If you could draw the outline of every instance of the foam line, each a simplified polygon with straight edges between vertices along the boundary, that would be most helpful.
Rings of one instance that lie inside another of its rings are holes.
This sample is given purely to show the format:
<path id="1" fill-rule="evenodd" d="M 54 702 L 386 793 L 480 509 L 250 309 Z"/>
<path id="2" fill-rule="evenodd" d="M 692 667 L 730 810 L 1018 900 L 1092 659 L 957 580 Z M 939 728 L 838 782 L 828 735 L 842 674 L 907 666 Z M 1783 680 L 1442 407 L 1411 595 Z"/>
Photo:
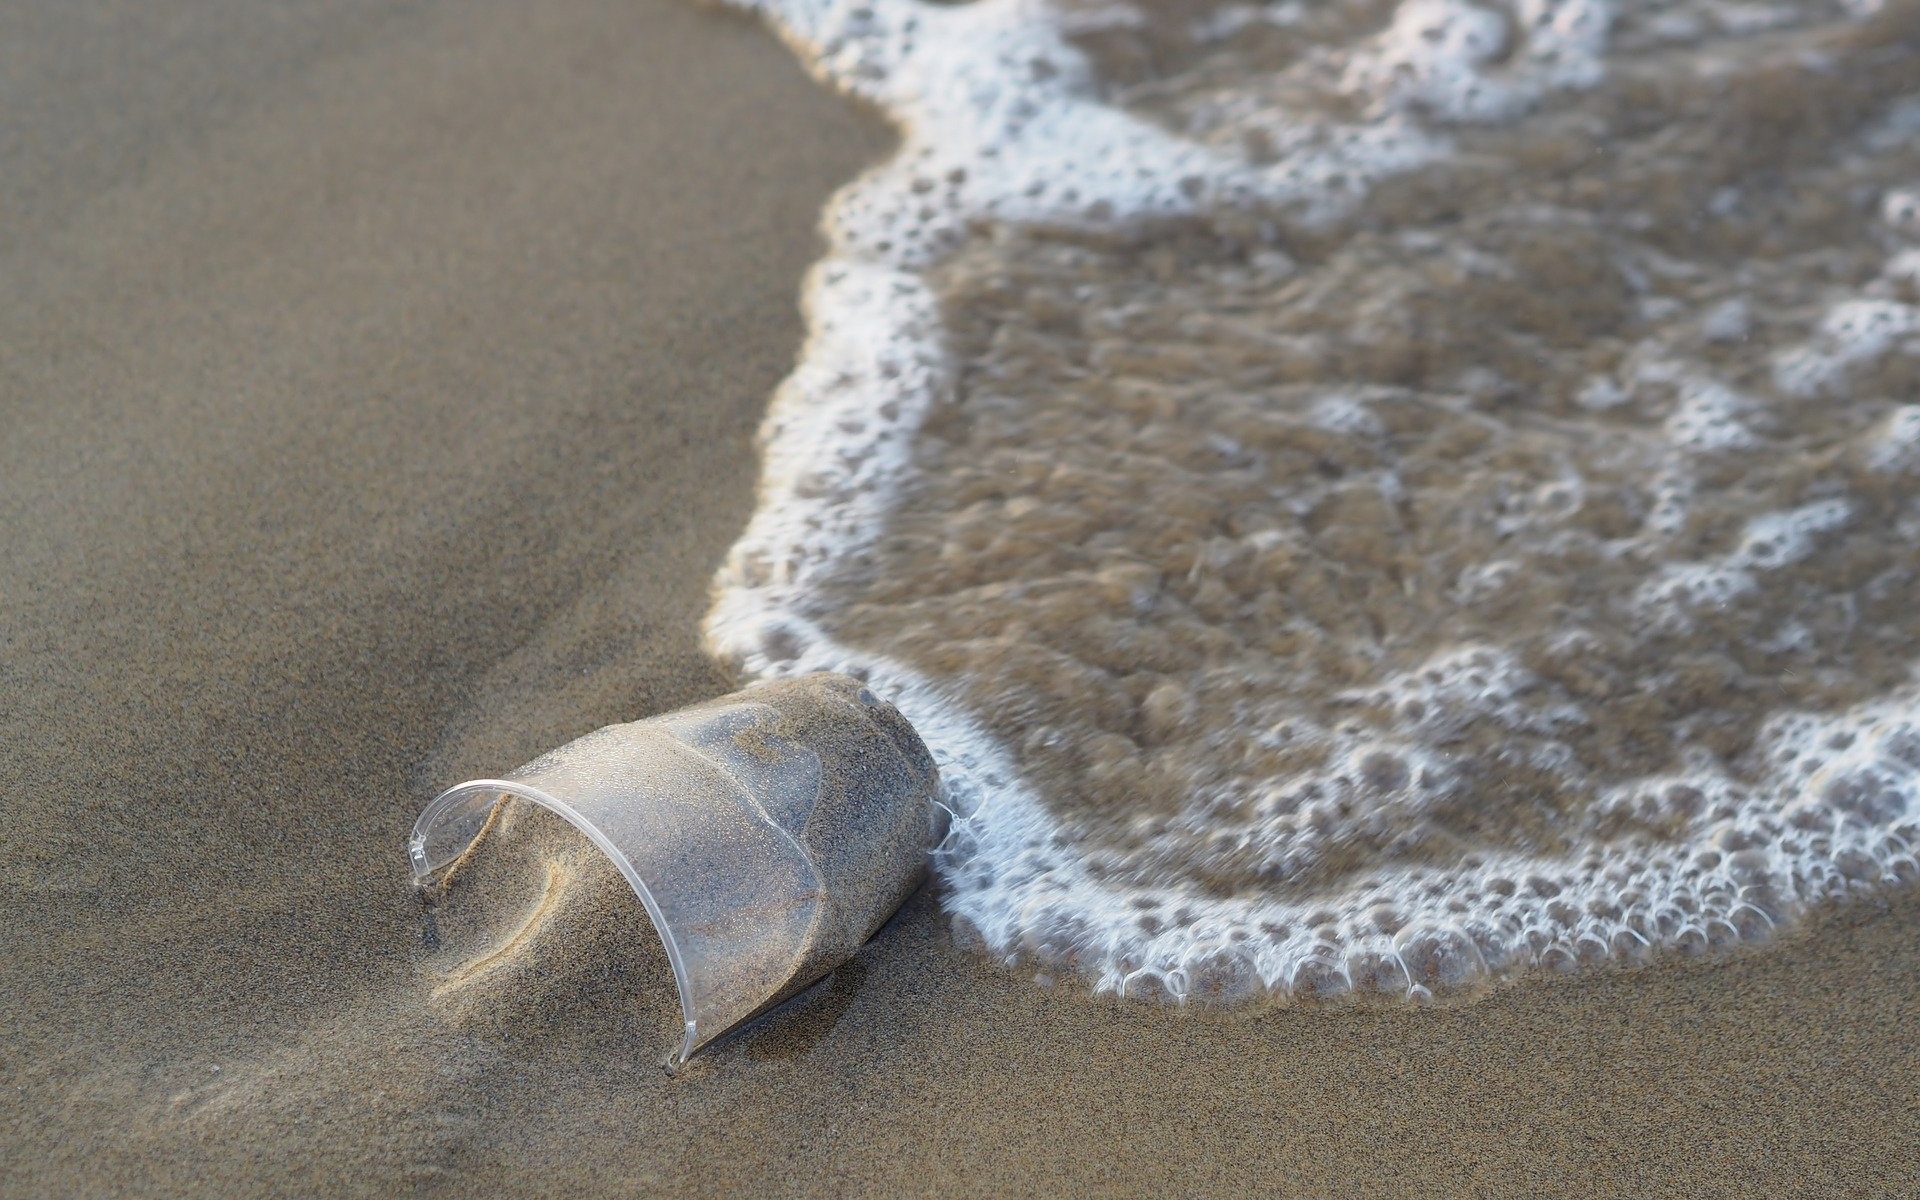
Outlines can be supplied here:
<path id="1" fill-rule="evenodd" d="M 1758 939 L 1811 904 L 1920 874 L 1912 797 L 1920 793 L 1920 684 L 1834 714 L 1777 713 L 1764 730 L 1765 770 L 1743 781 L 1705 758 L 1669 775 L 1613 785 L 1588 816 L 1590 835 L 1607 818 L 1679 824 L 1685 838 L 1637 857 L 1607 854 L 1595 839 L 1563 855 L 1469 854 L 1457 864 L 1365 877 L 1304 901 L 1110 884 L 1098 878 L 1000 745 L 938 681 L 829 637 L 820 585 L 863 559 L 913 476 L 911 447 L 929 411 L 957 386 L 928 272 L 981 223 L 1118 226 L 1254 203 L 1285 207 L 1306 225 L 1338 219 L 1376 183 L 1448 155 L 1448 125 L 1516 119 L 1556 90 L 1591 87 L 1601 79 L 1613 12 L 1603 0 L 1521 0 L 1510 21 L 1462 0 L 1411 0 L 1335 74 L 1337 84 L 1365 102 L 1344 124 L 1261 106 L 1220 106 L 1217 138 L 1188 136 L 1107 101 L 1086 58 L 1063 33 L 1069 17 L 1035 0 L 984 0 L 948 7 L 903 0 L 742 0 L 767 18 L 821 80 L 879 106 L 902 133 L 899 152 L 839 192 L 824 219 L 830 249 L 804 285 L 809 334 L 797 368 L 776 393 L 762 431 L 764 466 L 756 512 L 719 572 L 705 632 L 710 649 L 757 677 L 833 669 L 863 676 L 910 718 L 940 762 L 956 818 L 938 857 L 949 912 L 998 956 L 1081 974 L 1099 990 L 1224 1002 L 1362 992 L 1416 1000 L 1465 991 L 1526 969 L 1630 958 L 1661 947 L 1702 948 Z M 1380 687 L 1377 702 L 1420 713 L 1412 732 L 1468 712 L 1547 740 L 1576 710 L 1533 710 L 1522 698 L 1536 681 L 1498 647 L 1468 646 Z M 1722 560 L 1677 565 L 1649 584 L 1642 600 L 1667 612 L 1720 601 L 1847 522 L 1847 504 L 1829 500 L 1758 518 Z M 1920 329 L 1910 304 L 1862 299 L 1839 302 L 1806 347 L 1776 364 L 1782 389 L 1812 396 Z M 1711 454 L 1749 445 L 1744 397 L 1714 378 L 1687 376 L 1667 433 L 1686 454 Z M 1345 739 L 1320 777 L 1281 783 L 1298 789 L 1376 770 L 1409 771 L 1446 795 L 1446 764 L 1415 747 Z M 1878 434 L 1886 463 L 1906 463 L 1915 423 L 1906 409 Z M 1259 164 L 1229 148 L 1230 138 L 1258 125 L 1275 151 Z M 1708 318 L 1708 336 L 1745 336 L 1745 307 L 1725 307 Z M 1590 408 L 1619 406 L 1638 383 L 1595 380 Z M 1683 462 L 1668 487 L 1677 531 L 1693 482 Z M 1424 800 L 1367 814 L 1373 822 L 1417 821 Z M 1912 207 L 1904 193 L 1886 200 L 1886 222 L 1903 228 Z M 1351 405 L 1324 418 L 1351 422 L 1367 415 Z M 1279 806 L 1313 814 L 1298 795 Z"/>

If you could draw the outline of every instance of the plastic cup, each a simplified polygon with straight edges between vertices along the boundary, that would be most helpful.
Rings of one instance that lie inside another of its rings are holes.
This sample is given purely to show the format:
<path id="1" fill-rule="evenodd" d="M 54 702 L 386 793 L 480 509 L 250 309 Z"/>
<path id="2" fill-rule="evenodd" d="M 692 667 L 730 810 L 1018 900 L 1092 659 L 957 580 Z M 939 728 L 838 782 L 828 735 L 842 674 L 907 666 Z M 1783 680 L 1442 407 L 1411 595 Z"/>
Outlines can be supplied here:
<path id="1" fill-rule="evenodd" d="M 598 729 L 501 777 L 464 782 L 441 793 L 418 817 L 409 846 L 416 884 L 426 885 L 473 846 L 497 803 L 517 796 L 560 814 L 612 860 L 634 889 L 666 948 L 686 1026 L 677 1064 L 726 1032 L 799 992 L 851 957 L 917 888 L 942 821 L 937 771 L 923 744 L 903 717 L 854 678 L 817 674 L 763 684 L 671 714 Z"/>

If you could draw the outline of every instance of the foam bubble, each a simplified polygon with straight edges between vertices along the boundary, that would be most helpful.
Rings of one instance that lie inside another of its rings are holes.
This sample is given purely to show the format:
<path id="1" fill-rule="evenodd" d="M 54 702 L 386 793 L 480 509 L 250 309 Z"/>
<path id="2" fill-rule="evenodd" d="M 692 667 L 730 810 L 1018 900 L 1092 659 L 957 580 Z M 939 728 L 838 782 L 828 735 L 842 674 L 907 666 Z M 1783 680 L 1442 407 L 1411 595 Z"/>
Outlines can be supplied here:
<path id="1" fill-rule="evenodd" d="M 1853 371 L 1890 353 L 1907 337 L 1920 332 L 1920 307 L 1893 301 L 1863 298 L 1846 300 L 1834 305 L 1821 321 L 1815 339 L 1782 353 L 1775 361 L 1774 375 L 1776 386 L 1793 395 L 1811 397 L 1841 386 Z"/>
<path id="2" fill-rule="evenodd" d="M 1753 402 L 1722 383 L 1711 379 L 1686 380 L 1681 389 L 1675 410 L 1665 423 L 1666 433 L 1675 444 L 1696 453 L 1748 448 L 1756 444 L 1756 437 L 1744 422 L 1745 416 L 1756 408 Z"/>
<path id="3" fill-rule="evenodd" d="M 1590 86 L 1600 79 L 1612 7 L 1603 0 L 1520 0 L 1510 14 L 1462 0 L 1402 0 L 1388 26 L 1373 43 L 1354 55 L 1343 77 L 1344 87 L 1381 109 L 1410 109 L 1453 122 L 1507 120 L 1525 111 L 1551 89 Z"/>
<path id="4" fill-rule="evenodd" d="M 1696 610 L 1724 608 L 1759 589 L 1758 573 L 1798 563 L 1812 553 L 1819 536 L 1844 526 L 1852 510 L 1844 499 L 1819 501 L 1789 512 L 1764 514 L 1750 520 L 1732 551 L 1711 561 L 1671 563 L 1641 589 L 1637 602 L 1651 619 L 1676 626 L 1687 626 Z"/>

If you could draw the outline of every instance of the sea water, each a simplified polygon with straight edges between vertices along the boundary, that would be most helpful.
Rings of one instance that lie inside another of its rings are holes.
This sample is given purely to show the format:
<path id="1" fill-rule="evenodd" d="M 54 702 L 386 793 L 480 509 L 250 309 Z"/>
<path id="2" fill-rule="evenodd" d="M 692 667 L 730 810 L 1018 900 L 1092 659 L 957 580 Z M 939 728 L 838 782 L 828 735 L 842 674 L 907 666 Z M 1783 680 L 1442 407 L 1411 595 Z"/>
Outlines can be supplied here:
<path id="1" fill-rule="evenodd" d="M 1518 973 L 1762 940 L 1818 903 L 1914 879 L 1920 867 L 1920 5 L 1868 1 L 1619 0 L 1181 2 L 754 0 L 818 77 L 874 105 L 900 129 L 899 150 L 837 195 L 824 219 L 830 248 L 805 285 L 809 340 L 766 418 L 760 505 L 721 571 L 706 634 L 713 649 L 758 677 L 829 668 L 859 673 L 906 711 L 942 764 L 956 820 L 938 858 L 946 908 L 995 955 L 1125 995 L 1237 1003 L 1351 995 L 1419 1000 L 1467 993 Z"/>

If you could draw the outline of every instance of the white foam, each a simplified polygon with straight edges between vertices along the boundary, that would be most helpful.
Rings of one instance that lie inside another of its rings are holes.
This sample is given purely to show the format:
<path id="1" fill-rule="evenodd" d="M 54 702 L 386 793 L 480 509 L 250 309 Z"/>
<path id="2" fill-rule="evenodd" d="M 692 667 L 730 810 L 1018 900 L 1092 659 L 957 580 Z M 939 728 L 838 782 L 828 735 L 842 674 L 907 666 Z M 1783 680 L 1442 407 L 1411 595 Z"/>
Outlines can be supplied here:
<path id="1" fill-rule="evenodd" d="M 1250 199 L 1293 206 L 1306 221 L 1332 219 L 1376 181 L 1444 155 L 1448 141 L 1417 118 L 1462 122 L 1513 118 L 1555 89 L 1589 87 L 1601 78 L 1611 9 L 1599 0 L 1519 0 L 1510 17 L 1458 0 L 1409 0 L 1338 76 L 1367 112 L 1353 125 L 1295 116 L 1256 89 L 1219 91 L 1168 128 L 1107 103 L 1056 11 L 1033 0 L 982 0 L 954 8 L 904 0 L 744 0 L 771 20 L 820 78 L 876 104 L 901 128 L 901 150 L 836 196 L 826 218 L 829 252 L 806 282 L 807 347 L 767 415 L 759 508 L 720 572 L 706 630 L 710 647 L 758 677 L 829 668 L 859 674 L 899 705 L 940 761 L 956 820 L 937 857 L 948 909 L 995 954 L 1078 971 L 1105 991 L 1215 1001 L 1367 991 L 1418 999 L 1536 967 L 1633 956 L 1649 948 L 1717 945 L 1756 938 L 1811 903 L 1917 874 L 1920 688 L 1910 687 L 1837 715 L 1780 714 L 1765 729 L 1766 763 L 1740 777 L 1706 757 L 1671 775 L 1614 786 L 1590 817 L 1678 822 L 1681 839 L 1614 852 L 1591 840 L 1564 854 L 1471 854 L 1456 864 L 1364 876 L 1305 899 L 1108 883 L 1018 774 L 1011 756 L 933 679 L 837 643 L 823 630 L 819 585 L 871 546 L 911 470 L 910 445 L 929 409 L 955 386 L 926 272 L 979 221 L 1101 225 L 1196 213 Z M 1564 769 L 1554 737 L 1584 718 L 1500 649 L 1472 645 L 1381 683 L 1370 698 L 1414 715 L 1392 745 L 1335 731 L 1323 770 L 1271 784 L 1252 804 L 1252 824 L 1220 831 L 1260 852 L 1283 878 L 1347 836 L 1418 828 L 1425 810 L 1453 786 L 1444 745 L 1454 724 L 1478 715 L 1524 735 L 1532 753 Z M 1726 556 L 1672 568 L 1638 599 L 1653 613 L 1682 613 L 1750 587 L 1756 573 L 1789 566 L 1851 518 L 1844 500 L 1756 518 Z M 1920 328 L 1920 308 L 1858 299 L 1836 307 L 1808 348 L 1775 364 L 1779 387 L 1812 395 Z M 1721 385 L 1668 375 L 1681 394 L 1667 430 L 1690 453 L 1749 447 L 1744 398 Z M 1649 527 L 1669 535 L 1682 523 L 1692 476 L 1676 465 Z M 1373 419 L 1359 402 L 1330 396 L 1313 419 L 1348 430 Z M 1589 409 L 1622 409 L 1633 397 L 1599 376 L 1579 398 Z M 1251 129 L 1266 134 L 1273 160 L 1252 164 L 1232 146 Z M 1463 596 L 1500 588 L 1499 562 L 1463 574 Z M 1705 323 L 1707 337 L 1745 337 L 1745 310 Z M 1226 38 L 1257 16 L 1229 8 L 1206 34 Z M 1905 454 L 1911 420 L 1894 417 L 1881 440 Z M 1130 10 L 1080 10 L 1079 23 L 1136 21 Z"/>
<path id="2" fill-rule="evenodd" d="M 1674 444 L 1696 453 L 1742 449 L 1755 445 L 1758 440 L 1745 421 L 1755 407 L 1754 402 L 1715 380 L 1690 378 L 1681 385 L 1677 407 L 1665 423 L 1665 430 Z"/>
<path id="3" fill-rule="evenodd" d="M 1449 121 L 1478 122 L 1509 119 L 1525 111 L 1551 90 L 1589 86 L 1599 81 L 1612 8 L 1602 0 L 1519 0 L 1511 16 L 1461 0 L 1403 0 L 1387 29 L 1369 47 L 1354 56 L 1343 79 L 1347 91 L 1369 99 L 1378 111 L 1412 110 Z"/>
<path id="4" fill-rule="evenodd" d="M 1672 627 L 1686 627 L 1696 611 L 1724 608 L 1758 588 L 1757 573 L 1785 568 L 1811 555 L 1821 535 L 1843 528 L 1851 514 L 1851 506 L 1843 499 L 1818 501 L 1788 512 L 1763 514 L 1749 521 L 1738 544 L 1727 555 L 1708 561 L 1670 564 L 1640 589 L 1635 604 L 1655 622 Z"/>
<path id="5" fill-rule="evenodd" d="M 1785 393 L 1810 398 L 1840 386 L 1852 373 L 1893 351 L 1905 338 L 1920 332 L 1920 307 L 1888 300 L 1861 298 L 1842 301 L 1831 308 L 1821 322 L 1815 338 L 1778 356 L 1774 366 L 1774 382 Z"/>
<path id="6" fill-rule="evenodd" d="M 1196 40 L 1204 43 L 1224 41 L 1249 29 L 1266 26 L 1283 27 L 1298 24 L 1306 14 L 1304 5 L 1293 0 L 1272 4 L 1231 4 L 1216 10 L 1193 23 L 1192 34 Z"/>
<path id="7" fill-rule="evenodd" d="M 1309 411 L 1309 417 L 1316 425 L 1332 431 L 1377 435 L 1383 431 L 1381 422 L 1364 401 L 1347 394 L 1334 394 L 1322 398 L 1314 403 Z"/>
<path id="8" fill-rule="evenodd" d="M 1908 248 L 1898 252 L 1890 258 L 1881 273 L 1881 278 L 1896 288 L 1904 288 L 1920 292 L 1920 248 Z"/>
<path id="9" fill-rule="evenodd" d="M 1880 209 L 1881 220 L 1891 229 L 1902 236 L 1912 238 L 1920 237 L 1920 187 L 1890 189 L 1883 197 Z"/>

